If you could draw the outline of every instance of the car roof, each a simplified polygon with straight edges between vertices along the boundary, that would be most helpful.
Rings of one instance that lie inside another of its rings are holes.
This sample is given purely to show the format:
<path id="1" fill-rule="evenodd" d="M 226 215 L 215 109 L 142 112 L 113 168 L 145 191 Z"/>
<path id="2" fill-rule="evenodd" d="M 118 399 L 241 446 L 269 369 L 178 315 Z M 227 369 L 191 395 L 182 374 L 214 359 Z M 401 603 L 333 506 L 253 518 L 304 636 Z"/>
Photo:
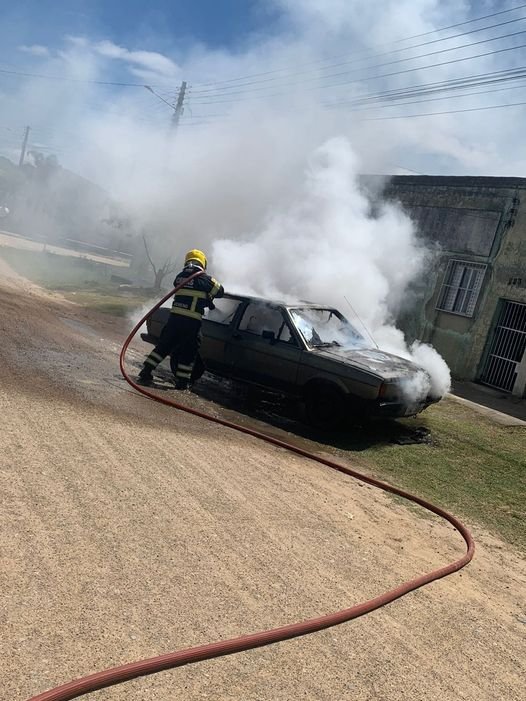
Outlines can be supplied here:
<path id="1" fill-rule="evenodd" d="M 306 308 L 310 307 L 315 308 L 334 309 L 334 307 L 322 304 L 303 300 L 299 300 L 295 302 L 286 302 L 282 300 L 265 298 L 249 295 L 244 295 L 232 293 L 225 293 L 224 298 L 242 301 L 247 301 L 253 303 L 257 303 L 276 306 L 281 306 L 287 308 L 295 308 L 297 307 Z"/>

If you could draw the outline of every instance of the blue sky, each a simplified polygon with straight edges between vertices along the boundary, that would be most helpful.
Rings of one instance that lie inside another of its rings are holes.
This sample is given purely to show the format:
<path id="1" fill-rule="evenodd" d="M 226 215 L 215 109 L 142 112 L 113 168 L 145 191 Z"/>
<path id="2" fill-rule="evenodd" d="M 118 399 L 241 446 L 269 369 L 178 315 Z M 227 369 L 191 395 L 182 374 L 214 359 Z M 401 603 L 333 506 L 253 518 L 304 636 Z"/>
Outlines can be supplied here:
<path id="1" fill-rule="evenodd" d="M 131 46 L 140 43 L 140 49 L 170 52 L 197 42 L 205 44 L 210 48 L 235 48 L 243 45 L 253 33 L 266 33 L 274 30 L 279 19 L 278 13 L 272 9 L 272 3 L 258 0 L 151 0 L 67 0 L 52 1 L 46 0 L 19 0 L 15 3 L 1 0 L 0 5 L 4 31 L 0 30 L 2 37 L 1 59 L 7 60 L 9 52 L 19 44 L 48 46 L 60 44 L 64 35 L 88 35 L 92 38 L 109 39 Z"/>

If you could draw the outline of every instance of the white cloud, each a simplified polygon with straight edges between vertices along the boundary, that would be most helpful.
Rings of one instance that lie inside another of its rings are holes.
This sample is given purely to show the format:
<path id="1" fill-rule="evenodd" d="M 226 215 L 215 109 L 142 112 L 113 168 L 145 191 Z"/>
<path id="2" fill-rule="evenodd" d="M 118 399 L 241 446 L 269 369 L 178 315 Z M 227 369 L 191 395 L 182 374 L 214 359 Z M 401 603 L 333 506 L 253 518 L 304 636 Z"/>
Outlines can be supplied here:
<path id="1" fill-rule="evenodd" d="M 127 63 L 132 64 L 135 68 L 144 69 L 153 73 L 167 77 L 172 77 L 178 74 L 180 70 L 177 64 L 169 58 L 160 53 L 156 52 L 140 50 L 130 50 L 107 40 L 93 44 L 93 50 L 98 54 L 107 58 L 122 60 Z"/>
<path id="2" fill-rule="evenodd" d="M 50 56 L 50 50 L 46 46 L 35 44 L 31 45 L 22 45 L 18 47 L 18 50 L 27 53 L 40 57 L 46 57 Z"/>
<path id="3" fill-rule="evenodd" d="M 83 48 L 87 47 L 89 45 L 89 41 L 85 37 L 68 35 L 65 38 L 68 43 L 76 47 Z"/>

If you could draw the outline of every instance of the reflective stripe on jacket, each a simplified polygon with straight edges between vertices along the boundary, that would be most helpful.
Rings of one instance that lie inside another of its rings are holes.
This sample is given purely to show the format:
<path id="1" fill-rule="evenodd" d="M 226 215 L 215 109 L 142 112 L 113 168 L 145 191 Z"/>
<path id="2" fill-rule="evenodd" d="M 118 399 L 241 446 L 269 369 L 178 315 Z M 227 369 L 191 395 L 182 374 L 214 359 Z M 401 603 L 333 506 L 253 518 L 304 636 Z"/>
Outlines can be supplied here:
<path id="1" fill-rule="evenodd" d="M 171 312 L 175 314 L 195 319 L 201 321 L 204 312 L 215 297 L 222 297 L 224 293 L 222 285 L 213 278 L 205 273 L 191 280 L 182 287 L 174 296 Z M 184 268 L 177 276 L 174 281 L 174 287 L 178 286 L 187 278 L 199 270 L 198 266 L 190 265 Z"/>

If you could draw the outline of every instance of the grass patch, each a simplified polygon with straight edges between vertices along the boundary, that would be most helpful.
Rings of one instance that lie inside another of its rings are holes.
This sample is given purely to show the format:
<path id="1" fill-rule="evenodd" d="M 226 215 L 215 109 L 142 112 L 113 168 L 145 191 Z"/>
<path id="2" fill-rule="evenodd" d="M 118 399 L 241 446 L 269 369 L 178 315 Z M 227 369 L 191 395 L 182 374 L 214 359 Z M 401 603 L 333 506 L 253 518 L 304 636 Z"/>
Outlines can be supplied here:
<path id="1" fill-rule="evenodd" d="M 526 513 L 526 429 L 522 427 L 506 427 L 498 424 L 451 399 L 447 398 L 418 417 L 404 422 L 409 426 L 426 426 L 432 432 L 433 444 L 396 445 L 383 443 L 370 446 L 360 454 L 369 460 L 388 481 L 428 499 L 467 520 L 475 521 L 514 544 L 526 550 L 526 531 L 524 524 Z"/>
<path id="2" fill-rule="evenodd" d="M 128 293 L 120 293 L 114 289 L 103 289 L 95 288 L 93 289 L 86 289 L 79 291 L 61 289 L 65 298 L 75 302 L 87 309 L 115 316 L 122 317 L 126 316 L 143 305 L 148 301 L 152 299 L 152 295 L 145 296 L 141 295 L 132 295 Z"/>

